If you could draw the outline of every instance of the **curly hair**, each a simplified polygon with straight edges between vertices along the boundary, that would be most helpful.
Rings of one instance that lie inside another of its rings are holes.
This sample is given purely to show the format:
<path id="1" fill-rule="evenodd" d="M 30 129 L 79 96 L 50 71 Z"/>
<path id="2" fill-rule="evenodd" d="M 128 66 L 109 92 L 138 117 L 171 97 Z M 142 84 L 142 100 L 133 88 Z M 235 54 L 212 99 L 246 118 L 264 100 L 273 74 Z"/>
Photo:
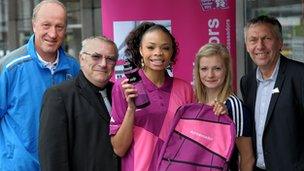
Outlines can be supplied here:
<path id="1" fill-rule="evenodd" d="M 173 64 L 175 63 L 177 54 L 178 54 L 178 45 L 174 37 L 166 27 L 162 25 L 153 23 L 154 22 L 143 22 L 130 32 L 128 36 L 126 37 L 125 42 L 127 46 L 126 50 L 125 51 L 126 56 L 129 56 L 136 66 L 141 67 L 141 59 L 142 57 L 139 51 L 140 46 L 141 44 L 142 38 L 146 33 L 151 32 L 156 30 L 160 30 L 167 34 L 170 38 L 172 42 L 173 54 L 172 52 L 171 63 Z"/>

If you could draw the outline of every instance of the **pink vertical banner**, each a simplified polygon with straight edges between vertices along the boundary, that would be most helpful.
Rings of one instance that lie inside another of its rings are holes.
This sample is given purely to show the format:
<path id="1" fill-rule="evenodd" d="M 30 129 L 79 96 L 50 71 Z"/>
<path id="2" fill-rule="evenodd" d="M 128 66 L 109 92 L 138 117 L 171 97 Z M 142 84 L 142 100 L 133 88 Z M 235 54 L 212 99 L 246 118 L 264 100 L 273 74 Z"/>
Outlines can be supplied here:
<path id="1" fill-rule="evenodd" d="M 213 42 L 222 43 L 226 45 L 230 52 L 232 57 L 233 77 L 236 78 L 236 49 L 235 16 L 235 0 L 152 0 L 101 0 L 102 14 L 102 29 L 104 35 L 113 39 L 117 44 L 120 51 L 120 58 L 123 58 L 124 44 L 123 40 L 128 33 L 142 21 L 153 21 L 165 25 L 173 34 L 179 44 L 180 51 L 173 69 L 173 75 L 189 82 L 192 82 L 193 77 L 192 72 L 195 55 L 199 48 L 206 43 Z M 116 74 L 121 74 L 122 66 L 116 66 Z M 236 79 L 234 79 L 233 84 L 234 88 L 236 88 Z"/>

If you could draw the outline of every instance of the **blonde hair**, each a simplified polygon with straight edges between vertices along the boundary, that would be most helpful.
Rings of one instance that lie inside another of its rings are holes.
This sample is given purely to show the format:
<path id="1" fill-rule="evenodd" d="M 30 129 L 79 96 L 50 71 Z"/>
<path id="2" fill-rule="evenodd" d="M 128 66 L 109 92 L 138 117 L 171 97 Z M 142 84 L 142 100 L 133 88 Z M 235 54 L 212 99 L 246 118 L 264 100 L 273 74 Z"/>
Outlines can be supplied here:
<path id="1" fill-rule="evenodd" d="M 43 0 L 34 7 L 32 15 L 32 20 L 33 22 L 36 21 L 37 15 L 42 6 L 46 4 L 52 3 L 56 4 L 60 6 L 64 9 L 65 13 L 66 23 L 67 25 L 67 12 L 66 8 L 63 3 L 57 0 Z"/>
<path id="2" fill-rule="evenodd" d="M 202 83 L 200 79 L 200 62 L 201 58 L 207 58 L 211 56 L 217 55 L 222 60 L 223 60 L 226 73 L 225 74 L 224 87 L 223 85 L 222 89 L 218 95 L 217 98 L 218 101 L 222 102 L 226 101 L 229 96 L 233 93 L 232 91 L 232 87 L 231 83 L 232 81 L 231 64 L 230 55 L 227 49 L 224 45 L 217 43 L 207 43 L 200 48 L 196 55 L 194 70 L 194 80 L 195 94 L 198 101 L 203 103 L 207 102 L 207 99 L 206 88 Z"/>

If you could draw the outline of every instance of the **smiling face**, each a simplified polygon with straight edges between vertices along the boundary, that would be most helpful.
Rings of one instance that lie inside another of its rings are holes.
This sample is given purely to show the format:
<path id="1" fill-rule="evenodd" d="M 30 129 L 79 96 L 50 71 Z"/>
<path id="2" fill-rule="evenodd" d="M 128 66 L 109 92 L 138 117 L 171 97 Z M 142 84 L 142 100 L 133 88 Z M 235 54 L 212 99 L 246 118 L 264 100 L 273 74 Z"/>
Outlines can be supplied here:
<path id="1" fill-rule="evenodd" d="M 98 87 L 103 87 L 108 81 L 111 77 L 114 70 L 115 64 L 109 60 L 112 59 L 112 61 L 116 61 L 117 52 L 116 51 L 115 46 L 110 43 L 96 39 L 92 39 L 87 42 L 87 43 L 86 47 L 80 55 L 80 62 L 81 68 L 86 78 L 93 84 Z"/>
<path id="2" fill-rule="evenodd" d="M 33 29 L 35 36 L 35 47 L 38 53 L 44 60 L 48 61 L 52 61 L 56 59 L 57 50 L 61 45 L 64 39 L 65 34 L 66 30 L 66 13 L 64 9 L 59 5 L 55 3 L 45 3 L 47 4 L 43 4 L 39 10 L 36 15 L 36 18 L 32 20 Z"/>
<path id="3" fill-rule="evenodd" d="M 225 67 L 224 61 L 217 55 L 213 55 L 211 56 L 201 57 L 200 61 L 199 62 L 199 73 L 201 82 L 205 87 L 206 91 L 210 91 L 217 92 L 219 93 L 224 85 L 227 70 Z"/>
<path id="4" fill-rule="evenodd" d="M 278 59 L 280 55 L 280 51 L 283 45 L 283 43 L 281 39 L 277 36 L 272 25 L 268 24 L 254 24 L 248 28 L 246 35 L 246 47 L 247 51 L 250 55 L 255 64 L 259 66 L 262 69 L 268 69 L 268 68 L 272 69 L 275 67 L 277 59 Z"/>
<path id="5" fill-rule="evenodd" d="M 155 71 L 164 71 L 169 64 L 171 58 L 173 53 L 172 41 L 170 37 L 164 32 L 160 30 L 153 30 L 144 34 L 143 38 L 142 39 L 140 49 L 140 53 L 143 59 L 145 70 L 146 72 Z"/>

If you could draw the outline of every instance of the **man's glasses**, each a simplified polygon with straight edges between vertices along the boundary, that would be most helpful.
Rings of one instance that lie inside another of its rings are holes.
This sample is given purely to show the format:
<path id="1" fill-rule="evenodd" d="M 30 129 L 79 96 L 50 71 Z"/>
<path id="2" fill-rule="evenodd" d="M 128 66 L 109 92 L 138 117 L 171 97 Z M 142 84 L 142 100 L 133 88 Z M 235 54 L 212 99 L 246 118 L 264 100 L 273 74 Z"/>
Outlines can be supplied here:
<path id="1" fill-rule="evenodd" d="M 92 53 L 85 52 L 81 52 L 84 54 L 91 56 L 92 60 L 97 61 L 102 60 L 104 58 L 106 60 L 106 64 L 113 65 L 117 64 L 116 63 L 116 60 L 114 56 L 107 56 L 96 53 L 90 54 Z"/>

